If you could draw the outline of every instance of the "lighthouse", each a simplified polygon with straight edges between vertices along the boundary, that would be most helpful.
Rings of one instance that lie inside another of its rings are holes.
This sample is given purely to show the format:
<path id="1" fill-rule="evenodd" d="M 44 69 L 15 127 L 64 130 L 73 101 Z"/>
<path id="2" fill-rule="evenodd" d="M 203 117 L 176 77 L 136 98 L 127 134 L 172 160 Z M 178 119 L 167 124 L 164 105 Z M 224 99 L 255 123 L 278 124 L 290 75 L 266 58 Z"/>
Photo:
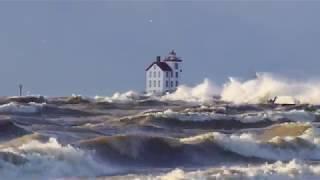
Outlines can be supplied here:
<path id="1" fill-rule="evenodd" d="M 146 68 L 146 92 L 150 94 L 163 94 L 169 92 L 174 92 L 181 83 L 183 70 L 182 69 L 182 59 L 177 56 L 176 52 L 173 50 L 171 51 L 170 51 L 168 55 L 163 59 L 162 60 L 160 56 L 157 56 L 155 60 Z"/>

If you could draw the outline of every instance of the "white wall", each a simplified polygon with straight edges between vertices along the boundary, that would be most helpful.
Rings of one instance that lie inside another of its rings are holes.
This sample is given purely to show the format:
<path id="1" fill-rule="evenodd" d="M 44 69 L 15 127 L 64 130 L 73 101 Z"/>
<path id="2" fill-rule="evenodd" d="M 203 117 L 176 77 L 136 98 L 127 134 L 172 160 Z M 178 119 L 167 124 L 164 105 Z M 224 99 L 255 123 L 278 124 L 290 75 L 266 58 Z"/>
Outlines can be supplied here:
<path id="1" fill-rule="evenodd" d="M 155 64 L 147 71 L 146 72 L 146 92 L 149 93 L 163 93 L 165 90 L 165 84 L 163 83 L 164 79 L 165 72 L 164 72 Z M 151 88 L 150 86 L 150 80 L 152 84 Z M 150 73 L 151 71 L 151 75 L 150 77 Z"/>
<path id="2" fill-rule="evenodd" d="M 181 73 L 182 67 L 182 62 L 173 62 L 170 61 L 166 62 L 171 68 L 173 71 L 173 76 L 171 76 L 171 72 L 168 72 L 168 77 L 166 76 L 166 72 L 161 70 L 155 63 L 147 72 L 146 70 L 146 92 L 149 93 L 163 93 L 169 91 L 175 91 L 177 87 L 176 85 L 176 81 L 178 81 L 178 85 L 182 84 L 181 83 L 182 77 L 182 71 Z M 178 69 L 175 69 L 175 63 L 178 63 Z M 166 81 L 168 81 L 168 87 L 166 87 Z M 178 72 L 178 79 L 176 76 L 176 72 Z M 151 88 L 150 86 L 150 80 L 152 84 Z M 154 72 L 156 72 L 156 76 L 154 76 Z M 171 82 L 173 82 L 173 86 L 171 86 Z M 160 88 L 159 85 L 159 80 L 160 82 Z M 150 77 L 150 72 L 152 73 Z M 156 82 L 156 84 L 153 83 Z M 160 77 L 159 75 L 160 72 Z"/>
<path id="3" fill-rule="evenodd" d="M 168 61 L 166 63 L 170 66 L 173 71 L 173 77 L 170 76 L 169 81 L 170 79 L 169 85 L 171 85 L 171 80 L 173 83 L 173 87 L 170 86 L 169 90 L 172 91 L 176 90 L 177 86 L 176 85 L 176 81 L 178 81 L 178 85 L 182 84 L 181 83 L 182 77 L 182 72 L 179 71 L 182 70 L 182 62 L 178 62 Z M 178 63 L 178 69 L 175 68 L 175 64 Z M 178 79 L 176 76 L 176 72 L 178 72 Z"/>

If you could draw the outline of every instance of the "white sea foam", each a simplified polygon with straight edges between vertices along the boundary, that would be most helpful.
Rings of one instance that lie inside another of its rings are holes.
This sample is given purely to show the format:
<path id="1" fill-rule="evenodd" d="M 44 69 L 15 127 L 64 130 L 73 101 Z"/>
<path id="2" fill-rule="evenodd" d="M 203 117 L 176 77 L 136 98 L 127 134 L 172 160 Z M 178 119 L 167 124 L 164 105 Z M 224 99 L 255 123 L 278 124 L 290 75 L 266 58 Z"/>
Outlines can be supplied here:
<path id="1" fill-rule="evenodd" d="M 127 103 L 132 102 L 140 98 L 140 94 L 134 91 L 128 91 L 124 93 L 117 92 L 115 93 L 110 97 L 106 96 L 97 96 L 96 95 L 95 100 L 99 102 L 100 101 L 114 103 Z"/>
<path id="2" fill-rule="evenodd" d="M 276 76 L 266 73 L 258 73 L 256 78 L 251 80 L 241 81 L 235 78 L 230 78 L 230 81 L 224 85 L 221 95 L 222 99 L 226 101 L 230 101 L 236 103 L 264 103 L 268 100 L 273 98 L 279 95 L 279 103 L 289 103 L 289 104 L 297 102 L 305 103 L 318 104 L 320 103 L 320 81 L 296 81 Z"/>
<path id="3" fill-rule="evenodd" d="M 33 103 L 25 104 L 21 104 L 13 102 L 10 103 L 2 105 L 0 105 L 0 113 L 35 113 L 40 112 L 44 104 Z"/>
<path id="4" fill-rule="evenodd" d="M 39 179 L 52 179 L 66 177 L 86 176 L 93 177 L 104 174 L 107 174 L 111 172 L 111 168 L 109 166 L 103 165 L 99 163 L 93 159 L 90 153 L 81 150 L 73 147 L 69 145 L 64 146 L 58 143 L 56 139 L 50 138 L 49 142 L 44 143 L 34 140 L 25 144 L 24 144 L 17 148 L 8 148 L 1 151 L 14 153 L 27 159 L 27 163 L 20 165 L 14 165 L 4 161 L 0 160 L 1 167 L 0 170 L 0 174 L 1 178 L 9 180 L 18 179 L 24 180 Z"/>
<path id="5" fill-rule="evenodd" d="M 175 92 L 163 96 L 159 98 L 157 98 L 151 95 L 145 95 L 152 98 L 164 101 L 183 101 L 191 103 L 213 103 L 213 96 L 221 96 L 222 100 L 240 104 L 241 103 L 265 103 L 269 100 L 278 97 L 275 103 L 284 104 L 294 104 L 301 103 L 320 104 L 320 80 L 314 80 L 298 81 L 291 79 L 273 75 L 269 73 L 257 73 L 256 78 L 243 81 L 237 78 L 230 78 L 222 87 L 218 86 L 207 78 L 201 83 L 193 87 L 184 85 L 179 86 Z M 115 102 L 121 102 L 125 103 L 134 101 L 142 95 L 134 91 L 127 91 L 129 92 L 121 93 L 117 92 L 110 97 L 97 96 L 94 98 L 98 101 Z"/>
<path id="6" fill-rule="evenodd" d="M 311 122 L 316 120 L 316 115 L 313 113 L 303 110 L 291 110 L 289 111 L 269 111 L 268 113 L 268 117 L 273 120 L 276 121 L 283 118 L 298 122 Z"/>
<path id="7" fill-rule="evenodd" d="M 84 96 L 80 94 L 75 94 L 74 92 L 71 96 L 71 98 L 76 98 L 87 101 L 92 102 L 96 99 L 93 98 L 88 96 Z"/>
<path id="8" fill-rule="evenodd" d="M 198 102 L 202 103 L 203 102 L 212 102 L 213 98 L 214 95 L 218 95 L 219 93 L 219 88 L 212 83 L 209 79 L 205 79 L 203 82 L 198 85 L 194 87 L 191 87 L 183 85 L 179 86 L 175 92 L 171 94 L 166 95 L 161 98 L 163 100 L 175 101 L 179 100 L 189 102 Z"/>
<path id="9" fill-rule="evenodd" d="M 217 180 L 224 179 L 247 179 L 251 180 L 256 179 L 279 180 L 290 179 L 305 179 L 314 180 L 319 179 L 320 173 L 320 165 L 311 165 L 297 160 L 293 160 L 287 163 L 279 161 L 271 164 L 254 165 L 240 166 L 235 166 L 216 168 L 212 168 L 204 170 L 194 171 L 189 172 L 181 169 L 176 169 L 166 174 L 158 176 L 148 176 L 136 178 L 142 180 L 146 179 L 159 180 L 181 180 L 190 179 L 194 180 L 217 179 Z"/>
<path id="10" fill-rule="evenodd" d="M 316 120 L 316 114 L 302 110 L 279 111 L 267 111 L 247 113 L 231 115 L 212 112 L 177 112 L 169 109 L 162 112 L 147 113 L 148 115 L 152 115 L 156 117 L 174 119 L 182 121 L 186 121 L 201 122 L 219 120 L 234 120 L 239 121 L 245 123 L 252 123 L 262 121 L 264 120 L 277 121 L 284 119 L 286 119 L 297 122 L 312 122 Z"/>
<path id="11" fill-rule="evenodd" d="M 298 81 L 278 76 L 273 75 L 269 73 L 257 73 L 256 78 L 248 80 L 242 81 L 236 78 L 232 78 L 221 87 L 216 86 L 210 80 L 206 79 L 201 83 L 194 87 L 182 86 L 178 87 L 177 91 L 171 94 L 162 97 L 162 100 L 180 100 L 188 102 L 212 102 L 212 97 L 215 95 L 220 95 L 224 101 L 228 101 L 236 103 L 265 103 L 269 100 L 277 96 L 276 103 L 283 104 L 294 104 L 301 103 L 320 104 L 320 80 L 314 80 Z"/>

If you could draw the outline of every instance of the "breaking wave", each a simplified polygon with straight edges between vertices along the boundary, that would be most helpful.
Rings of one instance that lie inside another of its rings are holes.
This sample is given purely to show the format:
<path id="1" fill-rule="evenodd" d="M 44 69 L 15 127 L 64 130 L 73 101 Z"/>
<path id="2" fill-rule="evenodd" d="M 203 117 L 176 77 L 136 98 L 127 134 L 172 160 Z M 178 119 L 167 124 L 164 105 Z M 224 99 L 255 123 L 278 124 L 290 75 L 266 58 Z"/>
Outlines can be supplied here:
<path id="1" fill-rule="evenodd" d="M 300 110 L 280 111 L 267 111 L 255 112 L 235 114 L 230 114 L 211 112 L 179 112 L 169 109 L 161 112 L 148 113 L 146 114 L 156 117 L 171 119 L 173 119 L 185 122 L 197 122 L 220 121 L 238 121 L 244 123 L 252 123 L 264 121 L 281 122 L 281 120 L 284 120 L 298 122 L 312 122 L 316 120 L 316 114 L 304 110 Z"/>
<path id="2" fill-rule="evenodd" d="M 36 113 L 40 112 L 43 107 L 44 104 L 32 103 L 23 104 L 19 103 L 11 102 L 10 103 L 2 105 L 0 105 L 0 113 L 19 113 L 23 114 Z"/>
<path id="3" fill-rule="evenodd" d="M 11 180 L 12 179 L 48 179 L 68 177 L 87 176 L 95 177 L 96 176 L 110 173 L 112 170 L 109 166 L 97 162 L 90 153 L 71 146 L 72 145 L 61 145 L 55 138 L 51 138 L 46 142 L 41 142 L 37 140 L 32 140 L 16 147 L 9 147 L 1 149 L 0 152 L 8 155 L 4 156 L 0 156 L 0 166 L 1 164 L 0 173 L 2 178 Z M 9 156 L 11 158 L 3 158 Z"/>
<path id="4" fill-rule="evenodd" d="M 185 171 L 181 169 L 176 169 L 166 174 L 158 176 L 139 176 L 135 178 L 143 180 L 145 179 L 162 180 L 166 180 L 170 179 L 174 180 L 195 179 L 193 180 L 212 179 L 222 180 L 225 179 L 268 179 L 272 180 L 295 179 L 305 179 L 314 180 L 319 179 L 320 173 L 320 165 L 307 164 L 303 162 L 297 160 L 293 160 L 289 162 L 283 162 L 279 161 L 274 163 L 268 163 L 260 165 L 236 166 L 216 168 L 206 169 L 208 170 L 189 171 Z"/>
<path id="5" fill-rule="evenodd" d="M 320 103 L 317 82 L 300 82 L 282 79 L 269 74 L 259 74 L 256 79 L 245 81 L 233 79 L 224 85 L 221 91 L 207 79 L 202 83 L 194 87 L 180 86 L 176 92 L 160 97 L 140 94 L 133 91 L 122 93 L 116 93 L 112 96 L 91 98 L 75 95 L 71 97 L 17 97 L 0 99 L 0 114 L 2 119 L 0 123 L 0 174 L 2 179 L 23 179 L 94 178 L 118 174 L 143 174 L 141 178 L 171 179 L 205 178 L 209 176 L 217 179 L 234 178 L 263 178 L 269 179 L 310 178 L 320 175 L 320 132 L 319 128 L 320 116 L 320 106 L 307 104 L 285 105 L 265 104 L 275 96 L 279 97 L 277 103 L 291 104 L 299 102 L 315 104 Z M 186 169 L 178 169 L 166 174 L 162 173 L 178 167 L 185 167 Z M 151 176 L 145 175 L 154 170 L 157 172 Z M 221 100 L 217 95 L 221 92 Z"/>
<path id="6" fill-rule="evenodd" d="M 213 97 L 220 96 L 223 101 L 233 102 L 238 104 L 243 103 L 251 103 L 253 104 L 266 103 L 271 99 L 278 97 L 276 101 L 279 104 L 295 104 L 299 103 L 320 104 L 320 81 L 313 80 L 303 81 L 298 81 L 277 76 L 267 73 L 257 73 L 256 78 L 248 80 L 242 81 L 236 78 L 230 78 L 229 82 L 225 83 L 222 88 L 216 85 L 208 79 L 206 79 L 201 83 L 193 87 L 182 85 L 173 93 L 162 96 L 159 100 L 164 101 L 182 101 L 194 103 L 213 103 Z M 128 102 L 136 100 L 142 95 L 133 91 L 129 91 L 125 93 L 116 93 L 110 97 L 101 97 L 97 96 L 95 99 L 100 101 L 113 102 Z"/>
<path id="7" fill-rule="evenodd" d="M 307 162 L 320 160 L 320 135 L 319 130 L 306 123 L 285 123 L 262 130 L 264 132 L 254 133 L 226 134 L 215 132 L 203 134 L 186 138 L 173 138 L 137 135 L 122 135 L 107 137 L 101 137 L 80 142 L 78 146 L 85 149 L 95 150 L 99 158 L 114 165 L 141 167 L 145 166 L 149 168 L 158 167 L 163 167 L 170 168 L 183 165 L 186 168 L 191 165 L 191 167 L 199 167 L 204 166 L 206 170 L 190 171 L 186 171 L 178 169 L 166 174 L 160 175 L 138 175 L 128 176 L 129 179 L 134 177 L 138 179 L 197 179 L 201 179 L 209 177 L 218 179 L 233 178 L 265 178 L 269 179 L 280 178 L 278 179 L 315 177 L 320 175 L 320 165 L 309 165 Z M 207 168 L 208 165 L 218 165 L 217 168 Z M 244 163 L 249 164 L 246 166 L 240 166 Z M 240 164 L 234 165 L 235 161 Z M 126 179 L 125 176 L 119 179 Z"/>
<path id="8" fill-rule="evenodd" d="M 287 161 L 294 159 L 307 160 L 320 160 L 320 145 L 319 147 L 320 138 L 318 130 L 307 124 L 290 123 L 273 126 L 271 129 L 267 129 L 262 133 L 225 134 L 217 132 L 213 132 L 185 138 L 171 138 L 158 136 L 134 135 L 122 135 L 107 137 L 101 137 L 89 140 L 81 141 L 78 146 L 85 149 L 94 150 L 100 158 L 108 162 L 122 166 L 127 165 L 155 167 L 175 167 L 181 165 L 210 165 L 231 162 L 261 162 L 282 160 Z"/>
<path id="9" fill-rule="evenodd" d="M 313 128 L 303 125 L 298 125 L 294 128 L 290 128 L 286 127 L 288 125 L 282 125 L 283 127 L 279 126 L 277 132 L 279 136 L 276 134 L 271 138 L 260 137 L 255 134 L 250 133 L 234 134 L 229 135 L 216 132 L 189 138 L 182 139 L 183 142 L 187 143 L 200 142 L 206 140 L 210 138 L 221 147 L 227 151 L 230 151 L 245 157 L 252 157 L 259 158 L 267 160 L 283 160 L 288 161 L 296 158 L 303 160 L 320 160 L 319 131 L 318 129 Z"/>
<path id="10" fill-rule="evenodd" d="M 210 80 L 206 79 L 201 83 L 194 87 L 182 86 L 178 87 L 177 91 L 171 94 L 163 96 L 161 100 L 179 100 L 189 102 L 212 102 L 214 96 L 220 95 L 222 100 L 239 104 L 242 103 L 253 103 L 251 104 L 267 103 L 271 99 L 278 97 L 275 103 L 282 104 L 295 104 L 299 103 L 320 104 L 320 81 L 316 80 L 298 81 L 277 76 L 267 73 L 257 73 L 256 78 L 248 80 L 242 81 L 236 78 L 230 78 L 230 80 L 221 87 L 215 85 Z"/>
<path id="11" fill-rule="evenodd" d="M 117 172 L 116 168 L 110 168 L 111 163 L 113 167 L 122 166 L 132 166 L 137 167 L 141 166 L 154 167 L 176 167 L 183 164 L 184 166 L 193 165 L 208 165 L 232 162 L 249 162 L 253 163 L 257 162 L 290 161 L 289 164 L 298 162 L 292 159 L 305 160 L 320 160 L 320 138 L 318 130 L 307 124 L 290 123 L 275 126 L 267 129 L 262 133 L 223 134 L 216 132 L 204 134 L 187 138 L 175 138 L 157 137 L 138 135 L 128 135 L 105 137 L 101 137 L 89 140 L 82 141 L 73 146 L 60 144 L 55 138 L 50 138 L 46 141 L 35 139 L 33 135 L 27 140 L 19 140 L 20 144 L 0 147 L 0 173 L 4 179 L 41 179 L 71 177 L 96 177 L 101 175 L 105 175 Z M 262 167 L 278 165 L 284 166 L 288 163 L 276 162 L 278 163 L 263 165 Z M 231 177 L 245 174 L 239 170 Z M 229 167 L 227 170 L 233 171 L 238 167 Z M 179 170 L 184 176 L 190 173 Z M 263 176 L 259 169 L 257 169 L 257 175 Z M 163 178 L 174 174 L 169 174 L 162 176 L 158 176 Z M 306 166 L 306 164 L 299 164 L 299 166 Z M 225 170 L 219 173 L 226 173 Z"/>
<path id="12" fill-rule="evenodd" d="M 127 91 L 129 92 L 122 93 L 118 92 L 114 93 L 111 97 L 105 96 L 96 96 L 94 99 L 99 102 L 119 103 L 127 103 L 140 99 L 141 95 L 138 93 L 134 91 Z"/>
<path id="13" fill-rule="evenodd" d="M 179 139 L 163 137 L 138 135 L 118 135 L 120 136 L 105 137 L 101 137 L 80 142 L 79 146 L 85 149 L 94 150 L 100 158 L 110 163 L 124 167 L 128 166 L 139 167 L 176 167 L 182 165 L 186 166 L 197 165 L 203 165 L 218 164 L 228 162 L 234 162 L 256 160 L 256 158 L 244 157 L 235 153 L 226 151 L 214 143 L 202 142 L 197 144 L 185 143 Z"/>
<path id="14" fill-rule="evenodd" d="M 194 87 L 191 87 L 183 85 L 179 86 L 175 92 L 171 94 L 166 95 L 161 98 L 163 100 L 179 101 L 194 102 L 202 102 L 200 103 L 207 102 L 212 102 L 214 95 L 218 95 L 219 93 L 219 88 L 212 83 L 209 79 L 205 79 L 203 82 L 198 85 Z"/>
<path id="15" fill-rule="evenodd" d="M 223 89 L 221 94 L 222 100 L 229 101 L 237 103 L 265 103 L 269 100 L 277 96 L 280 98 L 281 103 L 285 104 L 286 103 L 290 104 L 298 102 L 303 103 L 320 104 L 320 81 L 296 81 L 274 76 L 270 74 L 266 73 L 257 73 L 256 78 L 251 80 L 241 81 L 235 78 L 230 78 L 230 81 L 224 85 Z"/>

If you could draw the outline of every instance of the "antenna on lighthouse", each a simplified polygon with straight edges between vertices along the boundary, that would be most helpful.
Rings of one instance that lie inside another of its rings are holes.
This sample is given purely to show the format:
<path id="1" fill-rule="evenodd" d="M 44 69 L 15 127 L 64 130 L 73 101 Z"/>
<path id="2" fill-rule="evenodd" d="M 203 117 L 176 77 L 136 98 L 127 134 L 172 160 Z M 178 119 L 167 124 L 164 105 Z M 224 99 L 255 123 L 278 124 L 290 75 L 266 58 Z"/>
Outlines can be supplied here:
<path id="1" fill-rule="evenodd" d="M 19 95 L 22 96 L 23 85 L 21 84 L 19 84 Z"/>

